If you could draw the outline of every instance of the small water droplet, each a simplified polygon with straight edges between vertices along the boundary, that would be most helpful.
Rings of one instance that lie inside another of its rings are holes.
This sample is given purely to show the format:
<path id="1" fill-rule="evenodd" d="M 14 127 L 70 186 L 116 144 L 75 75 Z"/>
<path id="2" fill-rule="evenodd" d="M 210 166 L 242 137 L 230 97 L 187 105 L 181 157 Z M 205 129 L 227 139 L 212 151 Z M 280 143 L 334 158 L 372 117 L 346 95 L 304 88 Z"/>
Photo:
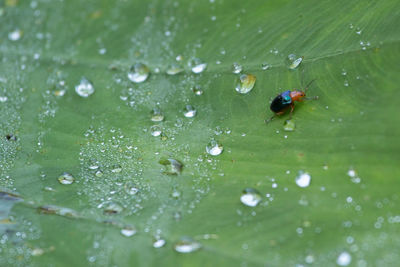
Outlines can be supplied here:
<path id="1" fill-rule="evenodd" d="M 52 214 L 66 217 L 73 218 L 78 218 L 80 217 L 78 213 L 74 210 L 68 208 L 56 206 L 54 205 L 45 205 L 38 207 L 38 211 L 43 214 Z"/>
<path id="2" fill-rule="evenodd" d="M 255 84 L 256 78 L 257 77 L 251 74 L 243 74 L 241 75 L 240 75 L 238 80 L 237 81 L 235 89 L 238 93 L 245 94 L 249 93 L 253 88 Z"/>
<path id="3" fill-rule="evenodd" d="M 95 92 L 95 89 L 92 83 L 84 77 L 82 77 L 79 84 L 75 86 L 75 90 L 78 95 L 85 98 L 91 95 Z"/>
<path id="4" fill-rule="evenodd" d="M 286 60 L 286 63 L 289 69 L 293 70 L 297 68 L 301 63 L 302 62 L 304 57 L 298 57 L 298 56 L 294 54 L 289 54 Z"/>
<path id="5" fill-rule="evenodd" d="M 211 142 L 206 146 L 206 152 L 211 155 L 213 156 L 217 156 L 221 154 L 223 151 L 223 146 L 217 142 L 217 141 L 213 139 L 213 140 L 209 141 Z"/>
<path id="6" fill-rule="evenodd" d="M 167 242 L 163 239 L 161 239 L 157 238 L 153 243 L 153 247 L 155 248 L 159 248 L 163 247 L 166 243 Z"/>
<path id="7" fill-rule="evenodd" d="M 351 262 L 351 258 L 352 258 L 350 254 L 349 253 L 344 251 L 345 252 L 340 253 L 336 261 L 336 263 L 340 266 L 348 266 Z"/>
<path id="8" fill-rule="evenodd" d="M 164 174 L 171 175 L 177 175 L 181 173 L 183 166 L 183 165 L 180 161 L 170 158 L 168 159 L 163 159 L 159 161 L 159 163 L 165 166 L 165 170 L 163 172 Z"/>
<path id="9" fill-rule="evenodd" d="M 149 76 L 150 72 L 149 68 L 144 64 L 140 63 L 135 63 L 137 64 L 133 65 L 128 73 L 128 79 L 135 83 L 140 83 L 146 81 Z"/>
<path id="10" fill-rule="evenodd" d="M 271 68 L 271 65 L 270 64 L 265 62 L 266 63 L 262 63 L 261 66 L 262 70 L 267 70 Z"/>
<path id="11" fill-rule="evenodd" d="M 189 237 L 182 237 L 179 241 L 174 244 L 174 250 L 180 253 L 189 253 L 194 252 L 200 249 L 201 248 L 201 244 L 198 242 Z"/>
<path id="12" fill-rule="evenodd" d="M 240 198 L 240 201 L 245 205 L 250 207 L 254 207 L 258 205 L 261 200 L 261 195 L 256 189 L 252 188 L 245 188 L 242 192 L 242 194 Z"/>
<path id="13" fill-rule="evenodd" d="M 234 64 L 233 62 L 232 68 L 232 72 L 236 74 L 240 74 L 238 73 L 242 72 L 243 68 L 241 64 L 240 66 L 240 64 L 235 62 Z"/>
<path id="14" fill-rule="evenodd" d="M 172 197 L 176 199 L 179 199 L 180 198 L 182 194 L 178 189 L 174 188 L 171 194 Z"/>
<path id="15" fill-rule="evenodd" d="M 198 96 L 202 95 L 204 93 L 200 86 L 197 85 L 191 88 L 195 95 Z"/>
<path id="16" fill-rule="evenodd" d="M 295 124 L 293 120 L 287 120 L 284 122 L 284 126 L 283 127 L 284 131 L 294 131 L 295 129 Z"/>
<path id="17" fill-rule="evenodd" d="M 342 69 L 342 73 L 340 73 L 344 76 L 348 75 L 347 74 L 347 71 L 344 69 Z"/>
<path id="18" fill-rule="evenodd" d="M 175 75 L 181 73 L 184 69 L 178 64 L 174 63 L 172 64 L 167 68 L 166 73 L 169 75 Z"/>
<path id="19" fill-rule="evenodd" d="M 8 98 L 7 96 L 0 96 L 0 102 L 4 103 L 5 102 L 9 99 Z"/>
<path id="20" fill-rule="evenodd" d="M 197 112 L 197 111 L 194 107 L 190 105 L 186 105 L 183 111 L 184 116 L 187 118 L 192 118 L 196 116 Z"/>
<path id="21" fill-rule="evenodd" d="M 311 181 L 311 177 L 308 173 L 300 171 L 298 175 L 295 180 L 296 184 L 300 187 L 304 188 L 309 186 Z"/>
<path id="22" fill-rule="evenodd" d="M 152 136 L 157 137 L 161 135 L 162 134 L 162 130 L 161 126 L 157 125 L 154 125 L 150 127 L 150 132 Z"/>
<path id="23" fill-rule="evenodd" d="M 9 40 L 13 41 L 17 41 L 20 40 L 23 34 L 23 32 L 21 30 L 17 29 L 13 31 L 8 34 L 8 36 Z"/>
<path id="24" fill-rule="evenodd" d="M 356 29 L 356 34 L 361 35 L 362 31 L 358 26 Z"/>
<path id="25" fill-rule="evenodd" d="M 349 84 L 348 80 L 344 80 L 344 86 L 347 87 L 349 86 Z"/>
<path id="26" fill-rule="evenodd" d="M 138 193 L 139 191 L 139 190 L 135 184 L 131 181 L 127 181 L 129 182 L 126 182 L 124 186 L 125 192 L 131 195 L 134 195 Z"/>
<path id="27" fill-rule="evenodd" d="M 118 164 L 114 165 L 113 164 L 111 171 L 113 173 L 120 173 L 122 171 L 122 167 Z"/>
<path id="28" fill-rule="evenodd" d="M 125 226 L 125 227 L 121 229 L 121 234 L 127 237 L 130 237 L 137 233 L 137 231 L 135 227 L 133 226 Z"/>
<path id="29" fill-rule="evenodd" d="M 195 58 L 190 62 L 189 66 L 190 66 L 193 73 L 197 74 L 201 73 L 206 69 L 207 65 L 206 63 L 205 63 L 201 60 L 197 58 Z"/>
<path id="30" fill-rule="evenodd" d="M 75 179 L 72 175 L 73 174 L 67 173 L 69 172 L 65 172 L 63 173 L 58 177 L 58 181 L 62 184 L 67 185 L 69 185 L 73 183 Z"/>
<path id="31" fill-rule="evenodd" d="M 164 115 L 160 109 L 156 107 L 157 108 L 154 108 L 151 112 L 151 121 L 156 122 L 160 122 L 164 120 Z"/>
<path id="32" fill-rule="evenodd" d="M 103 176 L 103 172 L 101 170 L 97 170 L 95 174 L 97 178 L 98 177 L 102 177 Z"/>

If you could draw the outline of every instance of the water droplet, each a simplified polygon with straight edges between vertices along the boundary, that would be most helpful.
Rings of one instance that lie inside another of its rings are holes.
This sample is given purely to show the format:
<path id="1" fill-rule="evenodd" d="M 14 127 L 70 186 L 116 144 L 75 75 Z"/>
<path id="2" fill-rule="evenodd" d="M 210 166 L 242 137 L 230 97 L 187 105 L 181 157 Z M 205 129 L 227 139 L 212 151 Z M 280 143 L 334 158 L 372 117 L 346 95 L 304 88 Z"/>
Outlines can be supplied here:
<path id="1" fill-rule="evenodd" d="M 42 214 L 52 214 L 66 217 L 73 218 L 78 218 L 80 217 L 78 213 L 74 210 L 67 208 L 51 205 L 46 205 L 38 207 L 38 211 Z"/>
<path id="2" fill-rule="evenodd" d="M 296 69 L 300 64 L 303 60 L 304 57 L 299 57 L 294 54 L 289 54 L 286 60 L 288 68 L 292 70 Z"/>
<path id="3" fill-rule="evenodd" d="M 153 247 L 155 248 L 159 248 L 163 247 L 166 243 L 167 242 L 163 239 L 156 239 L 153 243 Z"/>
<path id="4" fill-rule="evenodd" d="M 239 64 L 235 62 L 234 64 L 233 62 L 232 68 L 232 72 L 236 74 L 240 74 L 238 73 L 242 72 L 243 68 L 242 65 Z"/>
<path id="5" fill-rule="evenodd" d="M 75 86 L 75 90 L 78 95 L 85 98 L 91 95 L 95 92 L 95 89 L 92 83 L 84 77 L 82 77 L 79 84 Z"/>
<path id="6" fill-rule="evenodd" d="M 5 102 L 9 99 L 8 98 L 7 96 L 0 96 L 0 102 L 4 103 Z"/>
<path id="7" fill-rule="evenodd" d="M 338 257 L 336 261 L 336 263 L 340 266 L 348 266 L 351 262 L 351 255 L 347 252 L 342 252 Z"/>
<path id="8" fill-rule="evenodd" d="M 267 70 L 271 68 L 271 65 L 268 63 L 262 63 L 261 67 L 263 71 L 264 70 Z"/>
<path id="9" fill-rule="evenodd" d="M 58 180 L 61 184 L 68 185 L 73 183 L 75 179 L 70 173 L 66 172 L 62 173 L 58 178 Z"/>
<path id="10" fill-rule="evenodd" d="M 283 127 L 285 131 L 294 131 L 295 129 L 295 124 L 293 120 L 286 120 L 284 124 L 284 127 Z"/>
<path id="11" fill-rule="evenodd" d="M 189 64 L 193 73 L 197 74 L 201 73 L 206 69 L 207 65 L 206 63 L 205 63 L 201 60 L 197 58 L 194 58 Z"/>
<path id="12" fill-rule="evenodd" d="M 179 199 L 180 198 L 182 194 L 178 189 L 174 188 L 171 194 L 172 197 L 176 199 Z"/>
<path id="13" fill-rule="evenodd" d="M 166 73 L 169 75 L 175 75 L 181 73 L 184 69 L 178 64 L 174 63 L 172 64 L 167 68 Z"/>
<path id="14" fill-rule="evenodd" d="M 201 244 L 198 242 L 189 237 L 182 237 L 179 241 L 174 244 L 174 250 L 180 253 L 189 253 L 194 252 L 200 249 L 201 248 Z"/>
<path id="15" fill-rule="evenodd" d="M 164 115 L 160 109 L 156 107 L 157 108 L 154 108 L 151 112 L 151 121 L 156 122 L 160 122 L 164 120 Z"/>
<path id="16" fill-rule="evenodd" d="M 344 86 L 348 87 L 349 85 L 349 84 L 348 80 L 344 80 Z"/>
<path id="17" fill-rule="evenodd" d="M 139 190 L 135 184 L 133 182 L 129 181 L 127 182 L 126 183 L 124 187 L 125 191 L 125 192 L 131 195 L 134 195 L 138 193 L 139 191 Z"/>
<path id="18" fill-rule="evenodd" d="M 116 173 L 120 173 L 122 171 L 122 167 L 118 164 L 114 165 L 113 164 L 111 171 L 111 172 Z"/>
<path id="19" fill-rule="evenodd" d="M 101 170 L 97 170 L 95 174 L 97 178 L 98 177 L 102 177 L 103 176 L 103 172 Z"/>
<path id="20" fill-rule="evenodd" d="M 347 71 L 344 69 L 342 69 L 342 73 L 340 73 L 344 76 L 348 75 L 347 74 Z"/>
<path id="21" fill-rule="evenodd" d="M 243 204 L 250 207 L 254 207 L 258 205 L 261 200 L 261 195 L 256 189 L 250 188 L 245 188 L 242 193 L 240 200 Z"/>
<path id="22" fill-rule="evenodd" d="M 249 93 L 253 88 L 255 84 L 256 78 L 257 77 L 251 74 L 242 74 L 237 81 L 235 89 L 238 93 L 245 94 Z"/>
<path id="23" fill-rule="evenodd" d="M 362 31 L 358 26 L 356 29 L 356 34 L 361 35 Z"/>
<path id="24" fill-rule="evenodd" d="M 307 173 L 303 173 L 305 172 L 300 171 L 298 176 L 297 176 L 295 180 L 297 185 L 300 187 L 304 188 L 309 186 L 311 181 L 311 176 Z"/>
<path id="25" fill-rule="evenodd" d="M 99 205 L 98 204 L 98 208 L 104 208 L 103 212 L 108 215 L 117 214 L 123 211 L 123 207 L 117 203 L 111 201 L 107 201 L 105 202 L 104 202 Z"/>
<path id="26" fill-rule="evenodd" d="M 206 152 L 211 155 L 213 156 L 217 156 L 221 154 L 223 151 L 223 146 L 217 142 L 217 141 L 213 139 L 213 140 L 209 141 L 211 142 L 206 146 Z"/>
<path id="27" fill-rule="evenodd" d="M 127 237 L 130 237 L 137 233 L 137 231 L 135 227 L 133 226 L 125 226 L 125 227 L 121 229 L 121 234 Z"/>
<path id="28" fill-rule="evenodd" d="M 197 85 L 193 87 L 192 90 L 196 96 L 199 96 L 203 94 L 204 93 L 200 86 L 197 86 Z"/>
<path id="29" fill-rule="evenodd" d="M 163 159 L 159 161 L 159 163 L 165 166 L 165 170 L 163 172 L 164 174 L 171 175 L 177 175 L 181 173 L 183 166 L 183 165 L 180 161 L 170 158 L 168 159 Z"/>
<path id="30" fill-rule="evenodd" d="M 192 117 L 196 116 L 197 111 L 194 107 L 190 105 L 186 105 L 183 111 L 185 117 L 188 118 L 194 118 Z"/>
<path id="31" fill-rule="evenodd" d="M 128 73 L 128 79 L 135 83 L 140 83 L 146 81 L 150 73 L 150 71 L 148 67 L 144 64 L 140 63 L 135 63 L 137 64 L 133 65 Z"/>
<path id="32" fill-rule="evenodd" d="M 152 136 L 157 137 L 161 135 L 162 134 L 162 130 L 161 126 L 157 125 L 154 125 L 150 127 L 150 132 Z"/>
<path id="33" fill-rule="evenodd" d="M 8 34 L 8 36 L 9 40 L 13 41 L 17 41 L 20 40 L 21 36 L 22 38 L 23 32 L 21 30 L 17 29 L 13 31 Z"/>

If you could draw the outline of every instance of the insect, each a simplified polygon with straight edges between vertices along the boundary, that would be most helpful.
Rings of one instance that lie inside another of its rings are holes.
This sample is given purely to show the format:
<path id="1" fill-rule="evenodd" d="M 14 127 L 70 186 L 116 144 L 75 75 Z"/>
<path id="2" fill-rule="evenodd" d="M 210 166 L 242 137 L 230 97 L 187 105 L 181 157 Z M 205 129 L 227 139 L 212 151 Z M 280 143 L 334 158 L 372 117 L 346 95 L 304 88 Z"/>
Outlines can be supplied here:
<path id="1" fill-rule="evenodd" d="M 306 97 L 306 93 L 309 87 L 315 80 L 315 79 L 308 83 L 309 84 L 305 87 L 304 91 L 290 90 L 288 90 L 276 96 L 272 102 L 271 101 L 270 109 L 275 113 L 270 119 L 266 120 L 265 119 L 265 123 L 269 123 L 274 117 L 284 114 L 290 107 L 290 119 L 292 118 L 292 114 L 295 106 L 294 105 L 294 101 L 303 102 L 301 101 L 308 100 L 314 100 L 318 99 L 318 96 L 310 97 Z"/>

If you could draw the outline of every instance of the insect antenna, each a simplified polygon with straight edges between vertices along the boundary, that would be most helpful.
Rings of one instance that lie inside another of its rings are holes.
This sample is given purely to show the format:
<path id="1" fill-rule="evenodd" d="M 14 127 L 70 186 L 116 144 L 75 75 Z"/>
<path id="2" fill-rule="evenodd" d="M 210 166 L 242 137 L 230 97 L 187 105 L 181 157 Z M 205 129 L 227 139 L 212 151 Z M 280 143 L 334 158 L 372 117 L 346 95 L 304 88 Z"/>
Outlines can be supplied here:
<path id="1" fill-rule="evenodd" d="M 314 79 L 310 81 L 307 85 L 304 90 L 304 92 L 308 92 L 307 91 L 309 87 L 316 79 Z"/>

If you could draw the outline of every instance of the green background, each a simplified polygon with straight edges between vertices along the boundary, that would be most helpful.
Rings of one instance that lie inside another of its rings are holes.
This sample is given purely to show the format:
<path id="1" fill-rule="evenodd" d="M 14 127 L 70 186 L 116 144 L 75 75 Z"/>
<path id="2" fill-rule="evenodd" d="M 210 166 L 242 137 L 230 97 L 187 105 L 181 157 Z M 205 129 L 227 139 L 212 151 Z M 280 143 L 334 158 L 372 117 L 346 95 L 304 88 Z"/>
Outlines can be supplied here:
<path id="1" fill-rule="evenodd" d="M 0 0 L 0 95 L 8 99 L 0 104 L 0 190 L 20 195 L 23 201 L 18 203 L 4 196 L 0 197 L 0 266 L 255 266 L 335 266 L 339 253 L 346 251 L 353 257 L 350 266 L 394 266 L 400 261 L 399 210 L 400 119 L 398 106 L 400 77 L 400 3 L 395 0 L 373 1 L 245 1 L 234 0 L 170 1 L 48 1 Z M 305 82 L 317 79 L 308 92 L 310 96 L 319 95 L 319 100 L 296 104 L 294 115 L 295 131 L 286 133 L 282 128 L 287 115 L 265 124 L 263 119 L 270 118 L 269 103 L 279 92 L 301 87 L 303 70 Z M 234 90 L 237 75 L 231 69 L 234 62 L 241 64 L 245 72 L 257 76 L 255 87 L 249 94 L 241 95 Z M 151 70 L 149 80 L 135 85 L 127 77 L 130 66 L 138 62 L 146 63 Z M 202 250 L 187 254 L 178 254 L 172 247 L 182 236 L 190 236 L 202 244 Z M 80 214 L 79 218 L 41 214 L 36 209 L 43 205 L 54 205 L 73 209 Z M 257 207 L 251 208 L 240 203 L 241 191 L 247 187 L 257 188 L 263 199 Z M 185 165 L 179 176 L 166 176 L 158 160 L 173 157 Z M 74 88 L 83 76 L 93 82 L 95 93 L 86 99 L 77 95 Z M 118 203 L 125 209 L 117 215 L 107 215 L 97 206 L 106 201 Z M 212 138 L 224 145 L 224 152 L 215 158 L 207 154 L 204 149 Z M 201 74 L 192 74 L 186 63 L 196 57 L 207 63 L 207 69 Z M 179 54 L 186 72 L 173 76 L 166 76 L 165 72 Z M 291 53 L 305 57 L 298 70 L 288 70 L 284 59 Z M 294 179 L 300 171 L 307 171 L 312 177 L 310 187 L 299 188 Z M 149 111 L 158 106 L 165 114 L 165 122 L 152 123 Z M 57 179 L 62 172 L 71 172 L 75 178 L 73 185 L 61 185 Z M 132 238 L 120 234 L 120 225 L 134 225 L 138 231 Z M 165 139 L 150 136 L 149 128 L 156 123 L 162 125 Z M 187 103 L 197 108 L 197 116 L 191 119 L 183 116 L 183 108 Z M 153 237 L 159 235 L 168 242 L 161 248 L 152 248 Z M 98 177 L 88 168 L 96 160 L 105 175 Z M 133 184 L 140 190 L 135 196 L 125 192 L 126 184 Z M 9 32 L 21 30 L 21 39 L 14 41 L 9 39 Z M 205 93 L 198 97 L 190 89 L 199 85 Z M 359 184 L 346 174 L 352 169 L 356 171 Z M 6 140 L 6 134 L 16 135 L 17 141 Z M 66 90 L 65 96 L 55 96 L 56 90 Z M 118 174 L 110 171 L 118 165 L 123 169 Z M 272 64 L 268 70 L 261 70 L 262 63 Z M 177 199 L 171 195 L 174 190 L 182 194 Z M 43 255 L 31 255 L 40 249 Z"/>

